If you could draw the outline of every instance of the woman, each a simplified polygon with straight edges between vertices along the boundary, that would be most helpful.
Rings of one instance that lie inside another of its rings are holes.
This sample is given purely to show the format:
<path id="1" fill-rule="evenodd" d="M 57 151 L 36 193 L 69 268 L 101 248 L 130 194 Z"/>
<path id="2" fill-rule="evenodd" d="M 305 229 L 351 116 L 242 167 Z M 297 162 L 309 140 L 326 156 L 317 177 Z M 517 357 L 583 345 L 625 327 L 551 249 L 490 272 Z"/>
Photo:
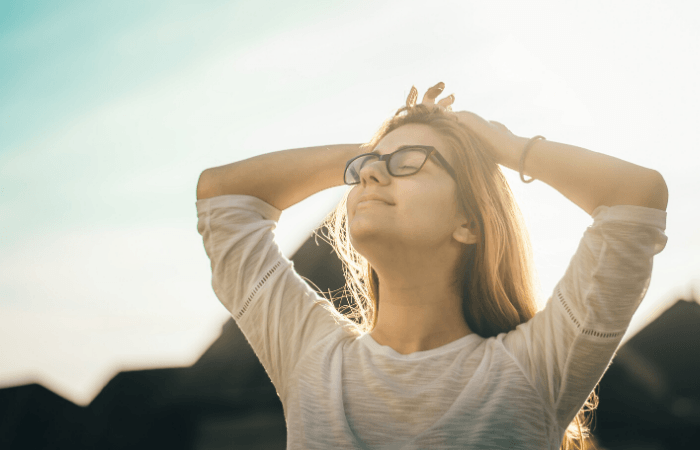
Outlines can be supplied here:
<path id="1" fill-rule="evenodd" d="M 595 387 L 606 370 L 649 284 L 653 256 L 664 248 L 667 188 L 659 172 L 574 146 L 515 136 L 504 126 L 468 112 L 451 112 L 454 95 L 434 103 L 445 86 L 438 82 L 416 106 L 417 91 L 413 87 L 405 106 L 384 124 L 369 143 L 305 148 L 270 153 L 202 172 L 197 189 L 198 228 L 211 261 L 214 292 L 236 320 L 274 384 L 285 409 L 288 448 L 399 448 L 558 449 L 583 444 L 587 431 L 582 407 L 596 407 Z M 537 312 L 530 240 L 500 164 L 555 188 L 594 218 L 544 310 Z M 327 221 L 355 302 L 353 314 L 343 315 L 308 285 L 279 250 L 272 232 L 282 211 L 316 192 L 343 183 L 353 186 Z"/>

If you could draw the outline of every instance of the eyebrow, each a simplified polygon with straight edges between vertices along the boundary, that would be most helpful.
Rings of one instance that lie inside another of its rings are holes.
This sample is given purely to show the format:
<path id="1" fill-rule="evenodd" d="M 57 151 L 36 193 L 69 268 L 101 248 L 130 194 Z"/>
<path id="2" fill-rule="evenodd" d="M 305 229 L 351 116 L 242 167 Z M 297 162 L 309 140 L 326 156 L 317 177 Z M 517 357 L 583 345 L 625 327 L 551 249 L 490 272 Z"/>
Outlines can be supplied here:
<path id="1" fill-rule="evenodd" d="M 407 144 L 405 145 L 400 146 L 393 151 L 397 151 L 403 148 L 412 147 L 415 145 Z M 381 155 L 378 150 L 374 149 L 376 150 L 374 150 L 368 153 L 380 154 Z M 393 152 L 388 152 L 391 153 Z"/>

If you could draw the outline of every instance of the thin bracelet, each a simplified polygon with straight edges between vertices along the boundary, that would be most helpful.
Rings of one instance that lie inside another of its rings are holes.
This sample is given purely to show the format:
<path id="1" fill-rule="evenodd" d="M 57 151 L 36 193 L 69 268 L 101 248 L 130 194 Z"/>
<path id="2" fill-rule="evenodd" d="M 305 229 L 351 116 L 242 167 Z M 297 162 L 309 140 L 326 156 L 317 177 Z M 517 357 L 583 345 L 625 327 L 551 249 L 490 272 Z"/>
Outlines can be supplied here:
<path id="1" fill-rule="evenodd" d="M 521 180 L 525 183 L 529 183 L 535 180 L 533 176 L 529 180 L 525 180 L 523 172 L 524 166 L 524 161 L 528 151 L 532 146 L 536 139 L 540 139 L 545 140 L 546 138 L 540 135 L 537 135 L 530 139 L 527 143 L 522 153 L 519 163 L 519 172 Z"/>

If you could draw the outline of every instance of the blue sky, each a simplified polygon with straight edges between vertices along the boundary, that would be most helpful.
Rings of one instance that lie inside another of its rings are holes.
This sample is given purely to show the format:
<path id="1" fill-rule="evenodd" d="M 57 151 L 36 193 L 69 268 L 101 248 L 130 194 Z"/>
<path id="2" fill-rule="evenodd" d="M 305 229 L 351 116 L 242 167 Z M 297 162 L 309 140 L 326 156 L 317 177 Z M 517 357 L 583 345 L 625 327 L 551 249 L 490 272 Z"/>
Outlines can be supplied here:
<path id="1" fill-rule="evenodd" d="M 445 94 L 456 93 L 455 106 L 503 123 L 520 136 L 538 135 L 604 153 L 662 172 L 669 187 L 668 246 L 656 259 L 650 289 L 630 328 L 632 333 L 700 281 L 700 240 L 697 201 L 699 160 L 696 143 L 700 39 L 696 24 L 700 16 L 693 2 L 477 2 L 460 1 L 238 2 L 127 1 L 0 3 L 0 354 L 0 387 L 37 381 L 78 403 L 87 403 L 118 369 L 191 364 L 216 336 L 227 314 L 211 290 L 210 266 L 196 229 L 195 186 L 201 170 L 272 151 L 316 145 L 365 141 L 403 103 L 412 84 L 422 92 L 440 80 L 446 83 Z M 530 228 L 544 301 L 562 275 L 591 218 L 544 183 L 521 184 L 517 174 L 504 168 Z M 345 191 L 341 186 L 313 196 L 283 212 L 276 235 L 283 250 L 289 257 Z"/>

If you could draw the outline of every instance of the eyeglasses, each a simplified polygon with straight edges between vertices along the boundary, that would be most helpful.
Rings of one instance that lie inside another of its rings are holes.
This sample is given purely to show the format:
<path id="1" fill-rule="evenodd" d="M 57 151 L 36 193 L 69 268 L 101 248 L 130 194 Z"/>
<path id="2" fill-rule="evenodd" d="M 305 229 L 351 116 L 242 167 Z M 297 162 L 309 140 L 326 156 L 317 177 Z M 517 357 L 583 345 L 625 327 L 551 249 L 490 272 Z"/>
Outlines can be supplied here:
<path id="1" fill-rule="evenodd" d="M 406 145 L 389 154 L 383 155 L 379 155 L 375 153 L 366 153 L 357 156 L 347 162 L 344 173 L 344 183 L 348 185 L 355 185 L 360 183 L 360 171 L 366 164 L 376 161 L 374 160 L 386 161 L 389 174 L 395 177 L 401 177 L 413 175 L 419 171 L 433 152 L 439 161 L 448 172 L 453 179 L 457 180 L 456 173 L 444 157 L 433 146 L 413 145 Z"/>

